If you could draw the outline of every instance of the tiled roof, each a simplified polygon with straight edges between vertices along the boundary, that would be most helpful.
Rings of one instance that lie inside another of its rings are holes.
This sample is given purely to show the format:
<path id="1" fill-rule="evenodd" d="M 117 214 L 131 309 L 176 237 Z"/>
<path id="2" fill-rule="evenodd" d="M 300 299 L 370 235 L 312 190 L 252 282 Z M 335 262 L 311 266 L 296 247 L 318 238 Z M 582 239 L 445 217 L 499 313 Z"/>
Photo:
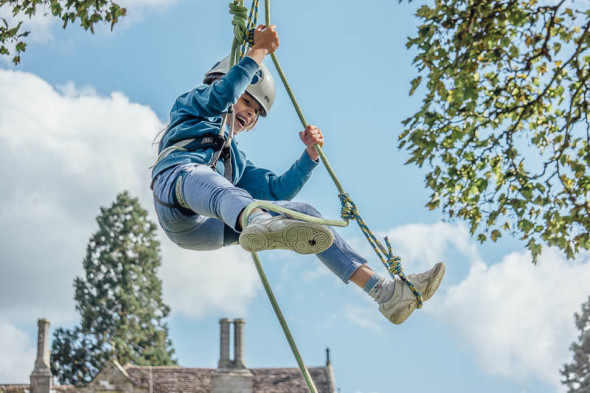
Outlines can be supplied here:
<path id="1" fill-rule="evenodd" d="M 254 382 L 253 393 L 310 393 L 306 383 L 299 369 L 295 368 L 262 368 L 258 369 L 250 369 L 254 375 Z M 332 393 L 336 390 L 332 386 L 329 369 L 326 367 L 313 367 L 308 368 L 309 372 L 318 392 Z"/>
<path id="2" fill-rule="evenodd" d="M 30 385 L 0 385 L 0 392 L 3 393 L 23 393 L 26 391 L 24 390 L 29 390 Z"/>
<path id="3" fill-rule="evenodd" d="M 30 385 L 0 385 L 0 393 L 21 393 L 30 392 Z M 52 391 L 55 391 L 57 393 L 75 393 L 75 387 L 66 385 L 61 386 L 52 386 Z"/>
<path id="4" fill-rule="evenodd" d="M 211 393 L 212 379 L 217 369 L 169 367 L 151 367 L 151 380 L 153 393 Z M 253 393 L 309 393 L 307 386 L 298 368 L 255 368 L 250 370 L 253 375 Z M 311 367 L 309 371 L 318 391 L 322 393 L 332 393 L 336 390 L 332 385 L 331 373 L 328 367 Z M 131 378 L 134 384 L 148 388 L 150 383 L 150 367 L 126 365 L 125 369 Z"/>
<path id="5" fill-rule="evenodd" d="M 211 389 L 211 380 L 215 370 L 213 369 L 193 368 L 171 367 L 153 367 L 126 365 L 124 368 L 131 378 L 134 384 L 144 387 L 149 388 L 150 382 L 150 368 L 151 374 L 152 388 L 154 393 L 210 393 Z"/>

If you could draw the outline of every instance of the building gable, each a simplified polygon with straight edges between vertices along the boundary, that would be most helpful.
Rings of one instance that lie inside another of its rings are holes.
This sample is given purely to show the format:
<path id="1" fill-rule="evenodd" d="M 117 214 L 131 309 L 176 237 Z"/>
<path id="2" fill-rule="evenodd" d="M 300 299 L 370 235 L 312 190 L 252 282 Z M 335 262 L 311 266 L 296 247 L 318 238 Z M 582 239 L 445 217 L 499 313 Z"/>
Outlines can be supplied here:
<path id="1" fill-rule="evenodd" d="M 148 393 L 146 389 L 140 386 L 136 386 L 131 378 L 124 368 L 115 360 L 110 360 L 88 385 L 77 389 L 79 393 Z"/>

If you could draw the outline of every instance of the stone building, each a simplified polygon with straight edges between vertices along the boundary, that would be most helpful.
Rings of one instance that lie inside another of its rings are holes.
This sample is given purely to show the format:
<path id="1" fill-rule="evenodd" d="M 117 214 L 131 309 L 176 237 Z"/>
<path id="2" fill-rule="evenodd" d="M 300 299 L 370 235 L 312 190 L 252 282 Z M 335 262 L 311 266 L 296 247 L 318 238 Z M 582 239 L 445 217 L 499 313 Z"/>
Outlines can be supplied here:
<path id="1" fill-rule="evenodd" d="M 135 366 L 130 364 L 122 366 L 115 360 L 109 362 L 105 366 L 87 386 L 52 386 L 52 376 L 49 367 L 49 321 L 43 319 L 38 321 L 39 332 L 38 336 L 37 355 L 29 385 L 0 385 L 0 393 L 184 393 L 309 393 L 307 386 L 298 368 L 246 368 L 244 356 L 244 319 L 233 320 L 220 319 L 220 357 L 217 369 L 200 368 Z M 325 367 L 310 367 L 309 371 L 318 391 L 322 393 L 337 393 L 334 377 L 328 351 L 327 361 Z M 230 359 L 231 324 L 234 330 L 234 359 Z"/>

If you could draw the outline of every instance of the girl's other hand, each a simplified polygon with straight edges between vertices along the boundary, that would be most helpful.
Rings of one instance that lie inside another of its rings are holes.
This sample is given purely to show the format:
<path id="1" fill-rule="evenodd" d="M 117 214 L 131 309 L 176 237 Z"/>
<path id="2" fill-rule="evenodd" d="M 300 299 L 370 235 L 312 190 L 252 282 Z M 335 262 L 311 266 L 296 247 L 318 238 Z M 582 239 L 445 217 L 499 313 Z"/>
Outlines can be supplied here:
<path id="1" fill-rule="evenodd" d="M 321 130 L 315 126 L 309 124 L 304 131 L 299 132 L 300 138 L 302 142 L 306 145 L 306 151 L 310 158 L 315 161 L 319 158 L 319 156 L 314 147 L 318 143 L 322 148 L 324 143 L 324 138 Z"/>

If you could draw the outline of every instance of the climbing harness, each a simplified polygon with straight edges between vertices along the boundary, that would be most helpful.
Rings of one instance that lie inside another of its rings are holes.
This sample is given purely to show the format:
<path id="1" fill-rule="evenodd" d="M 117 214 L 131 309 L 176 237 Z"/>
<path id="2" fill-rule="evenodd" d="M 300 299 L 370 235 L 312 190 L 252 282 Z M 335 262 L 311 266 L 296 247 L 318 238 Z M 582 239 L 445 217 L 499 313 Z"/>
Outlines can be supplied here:
<path id="1" fill-rule="evenodd" d="M 219 134 L 212 136 L 208 135 L 199 137 L 182 140 L 162 150 L 158 156 L 156 161 L 152 168 L 172 153 L 176 151 L 193 151 L 201 149 L 213 149 L 214 153 L 209 165 L 215 172 L 218 159 L 223 157 L 224 169 L 224 177 L 231 182 L 233 181 L 233 171 L 231 157 L 231 144 L 234 128 L 234 121 L 233 116 L 230 116 L 232 112 L 232 106 L 224 115 Z M 162 200 L 158 197 L 157 193 L 153 192 L 153 196 L 158 203 L 166 207 L 179 209 L 188 215 L 192 215 L 196 214 L 188 205 L 185 201 L 183 196 L 182 187 L 184 172 L 181 172 L 175 181 L 173 199 L 173 203 L 168 203 Z M 226 125 L 228 116 L 232 118 L 230 122 L 230 132 L 228 138 L 225 138 L 223 131 Z M 153 181 L 150 187 L 153 191 Z"/>
<path id="2" fill-rule="evenodd" d="M 224 158 L 224 177 L 232 183 L 233 173 L 231 162 L 231 143 L 233 136 L 235 123 L 235 119 L 233 115 L 233 105 L 228 110 L 224 115 L 219 133 L 215 137 L 220 145 L 219 149 L 215 151 L 209 164 L 209 165 L 215 172 L 219 158 Z M 230 121 L 230 129 L 227 139 L 224 135 L 225 126 L 229 117 Z"/>
<path id="3" fill-rule="evenodd" d="M 316 144 L 314 147 L 339 192 L 338 196 L 341 202 L 341 215 L 342 221 L 314 217 L 280 207 L 268 202 L 257 201 L 249 205 L 242 215 L 242 228 L 247 222 L 247 218 L 252 210 L 256 208 L 261 208 L 287 215 L 293 218 L 324 225 L 346 227 L 350 220 L 355 220 L 387 270 L 392 277 L 398 276 L 411 290 L 417 298 L 417 307 L 421 308 L 423 303 L 421 295 L 412 282 L 408 280 L 403 271 L 400 258 L 394 255 L 388 237 L 384 238 L 386 247 L 375 237 L 360 215 L 356 206 L 342 186 L 323 151 L 320 145 Z M 253 38 L 258 14 L 259 0 L 252 0 L 250 11 L 243 4 L 244 0 L 234 0 L 229 6 L 230 12 L 233 16 L 234 35 L 230 57 L 230 67 L 237 63 L 245 54 L 248 45 L 254 45 Z M 257 254 L 252 252 L 253 260 L 266 292 L 304 378 L 311 393 L 317 393 L 317 390 L 302 359 L 267 279 Z M 271 58 L 290 98 L 300 120 L 305 129 L 308 125 L 275 53 L 271 53 Z M 265 0 L 265 25 L 270 27 L 270 0 Z M 233 126 L 230 133 L 230 139 L 233 132 Z"/>

